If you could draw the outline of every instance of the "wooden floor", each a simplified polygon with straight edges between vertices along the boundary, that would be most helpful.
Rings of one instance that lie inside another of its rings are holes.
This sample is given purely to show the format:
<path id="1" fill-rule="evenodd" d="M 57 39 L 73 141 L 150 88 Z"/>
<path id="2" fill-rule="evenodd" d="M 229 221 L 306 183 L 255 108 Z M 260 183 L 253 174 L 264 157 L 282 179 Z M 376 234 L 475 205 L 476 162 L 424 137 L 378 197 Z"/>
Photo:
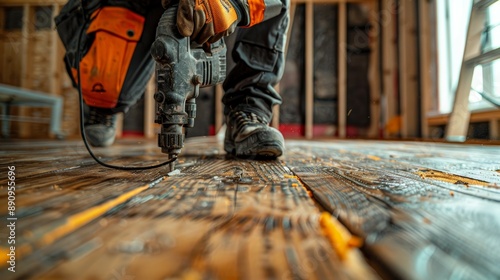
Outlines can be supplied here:
<path id="1" fill-rule="evenodd" d="M 129 172 L 106 169 L 96 164 L 88 155 L 81 142 L 55 141 L 51 142 L 17 141 L 1 142 L 0 207 L 1 233 L 0 279 L 326 279 L 500 279 L 500 146 L 462 145 L 417 142 L 333 141 L 324 142 L 288 141 L 286 155 L 278 161 L 243 160 L 226 157 L 219 142 L 214 138 L 191 138 L 173 174 L 166 168 L 151 171 Z M 128 139 L 106 149 L 95 149 L 102 159 L 119 164 L 151 164 L 165 159 L 154 143 Z M 15 166 L 16 188 L 14 217 L 8 211 L 8 166 Z M 15 273 L 9 272 L 9 230 L 5 225 L 15 221 Z"/>

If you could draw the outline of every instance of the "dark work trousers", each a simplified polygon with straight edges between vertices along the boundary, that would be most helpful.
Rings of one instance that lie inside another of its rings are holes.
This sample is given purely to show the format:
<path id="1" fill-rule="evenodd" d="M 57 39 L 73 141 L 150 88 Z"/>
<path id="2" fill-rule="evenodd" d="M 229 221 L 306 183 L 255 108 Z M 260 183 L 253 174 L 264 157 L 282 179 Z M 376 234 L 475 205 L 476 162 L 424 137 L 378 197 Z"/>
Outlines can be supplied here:
<path id="1" fill-rule="evenodd" d="M 226 116 L 233 110 L 239 111 L 239 110 L 256 113 L 270 121 L 272 117 L 272 108 L 274 105 L 281 104 L 282 99 L 274 88 L 283 75 L 285 63 L 284 51 L 289 21 L 289 0 L 282 0 L 283 4 L 283 8 L 279 15 L 249 28 L 239 28 L 232 55 L 236 65 L 228 75 L 223 85 L 225 92 L 223 102 L 225 106 L 224 111 Z"/>
<path id="2" fill-rule="evenodd" d="M 232 54 L 236 65 L 227 76 L 224 87 L 226 93 L 223 98 L 226 116 L 233 109 L 242 110 L 255 113 L 270 120 L 272 116 L 272 107 L 277 104 L 281 104 L 281 98 L 274 88 L 282 76 L 284 69 L 284 50 L 289 20 L 288 10 L 289 6 L 289 0 L 283 0 L 283 8 L 279 15 L 249 28 L 239 28 L 234 48 Z M 126 112 L 129 108 L 137 102 L 144 92 L 147 83 L 154 69 L 154 61 L 150 54 L 150 48 L 155 38 L 157 24 L 164 10 L 159 0 L 151 0 L 145 14 L 145 22 L 142 36 L 135 49 L 116 108 L 110 109 L 101 109 L 106 113 Z"/>

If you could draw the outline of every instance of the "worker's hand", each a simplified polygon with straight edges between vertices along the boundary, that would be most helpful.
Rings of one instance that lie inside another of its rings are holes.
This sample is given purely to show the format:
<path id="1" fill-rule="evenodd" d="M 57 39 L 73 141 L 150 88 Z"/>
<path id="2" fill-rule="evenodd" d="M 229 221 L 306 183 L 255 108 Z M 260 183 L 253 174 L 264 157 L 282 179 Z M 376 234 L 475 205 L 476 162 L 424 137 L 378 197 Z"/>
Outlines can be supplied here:
<path id="1" fill-rule="evenodd" d="M 177 15 L 177 26 L 180 33 L 186 37 L 191 37 L 191 40 L 201 44 L 208 42 L 214 42 L 218 40 L 222 37 L 233 33 L 240 20 L 240 11 L 237 11 L 238 7 L 233 4 L 233 0 L 179 0 Z M 168 0 L 163 0 L 163 5 L 166 9 L 172 1 Z"/>
<path id="2" fill-rule="evenodd" d="M 179 32 L 183 35 L 200 44 L 207 42 L 212 43 L 218 40 L 223 36 L 227 36 L 234 32 L 237 26 L 249 27 L 256 24 L 273 17 L 279 14 L 284 4 L 279 0 L 262 0 L 178 0 L 179 4 L 177 14 L 177 24 Z M 164 8 L 168 8 L 172 2 L 176 2 L 176 0 L 162 0 L 162 4 Z"/>

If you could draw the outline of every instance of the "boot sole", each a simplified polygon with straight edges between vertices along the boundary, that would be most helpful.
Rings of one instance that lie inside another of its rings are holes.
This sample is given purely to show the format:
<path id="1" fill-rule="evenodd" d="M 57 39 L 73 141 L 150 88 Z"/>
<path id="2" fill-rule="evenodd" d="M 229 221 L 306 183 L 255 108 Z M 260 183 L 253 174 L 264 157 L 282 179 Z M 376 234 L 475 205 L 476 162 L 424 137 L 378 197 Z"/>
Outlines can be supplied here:
<path id="1" fill-rule="evenodd" d="M 225 148 L 226 152 L 240 158 L 251 158 L 253 157 L 267 159 L 275 159 L 283 154 L 283 148 L 280 144 L 270 143 L 268 144 L 264 144 L 258 147 L 248 149 L 244 151 L 238 151 L 234 148 L 228 147 Z"/>
<path id="2" fill-rule="evenodd" d="M 263 132 L 253 134 L 246 138 L 241 142 L 233 143 L 229 141 L 225 141 L 224 149 L 227 153 L 232 154 L 238 157 L 242 157 L 249 158 L 247 157 L 270 158 L 276 158 L 282 155 L 284 150 L 283 139 L 282 141 L 276 140 L 269 140 L 273 138 L 267 136 L 274 133 Z"/>

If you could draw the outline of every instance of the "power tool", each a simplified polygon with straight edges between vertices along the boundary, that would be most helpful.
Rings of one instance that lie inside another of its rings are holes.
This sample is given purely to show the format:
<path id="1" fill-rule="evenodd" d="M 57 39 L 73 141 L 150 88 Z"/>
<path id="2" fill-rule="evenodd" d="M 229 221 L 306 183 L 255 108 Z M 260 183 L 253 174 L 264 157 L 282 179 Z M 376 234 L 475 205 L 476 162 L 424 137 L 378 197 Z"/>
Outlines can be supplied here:
<path id="1" fill-rule="evenodd" d="M 155 123 L 161 124 L 161 130 L 158 136 L 158 145 L 163 153 L 168 154 L 169 159 L 176 157 L 181 153 L 184 143 L 186 128 L 193 128 L 196 115 L 196 99 L 199 93 L 199 88 L 218 84 L 224 82 L 226 75 L 226 47 L 223 38 L 212 44 L 207 43 L 201 46 L 191 41 L 189 37 L 182 36 L 178 31 L 176 24 L 177 3 L 166 9 L 159 22 L 156 33 L 156 38 L 151 47 L 151 54 L 156 62 L 156 70 L 157 88 L 154 98 L 156 102 L 156 112 Z M 170 167 L 172 172 L 174 168 L 173 162 Z"/>

